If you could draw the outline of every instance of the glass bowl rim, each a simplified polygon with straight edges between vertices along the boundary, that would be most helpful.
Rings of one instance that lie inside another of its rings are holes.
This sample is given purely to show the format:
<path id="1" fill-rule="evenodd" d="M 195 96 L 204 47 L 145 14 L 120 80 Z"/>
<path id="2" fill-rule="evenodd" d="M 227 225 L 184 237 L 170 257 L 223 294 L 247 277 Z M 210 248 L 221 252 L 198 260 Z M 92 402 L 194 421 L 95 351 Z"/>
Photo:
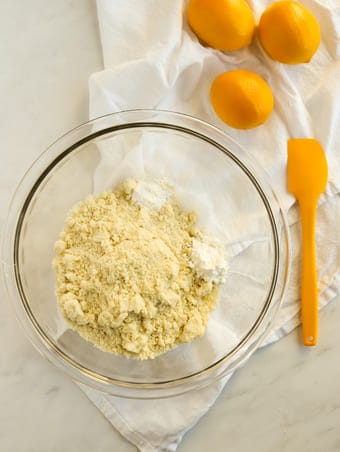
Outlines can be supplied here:
<path id="1" fill-rule="evenodd" d="M 8 269 L 4 268 L 3 275 L 8 298 L 13 299 L 9 285 L 14 279 L 17 292 L 14 305 L 16 315 L 32 343 L 40 353 L 75 379 L 101 390 L 115 394 L 115 391 L 107 390 L 113 386 L 135 390 L 154 390 L 157 394 L 161 388 L 176 388 L 191 383 L 199 378 L 196 387 L 202 386 L 215 373 L 215 379 L 229 374 L 239 366 L 236 359 L 244 347 L 255 334 L 267 316 L 275 293 L 280 264 L 280 242 L 277 228 L 278 220 L 271 207 L 271 202 L 275 202 L 279 210 L 285 236 L 286 258 L 284 276 L 284 286 L 278 303 L 270 321 L 264 331 L 254 342 L 258 345 L 268 332 L 270 324 L 275 317 L 283 298 L 289 277 L 290 267 L 290 240 L 288 224 L 284 212 L 263 168 L 253 160 L 247 151 L 231 137 L 215 126 L 192 116 L 170 111 L 138 109 L 122 111 L 98 117 L 82 124 L 63 134 L 35 159 L 20 181 L 14 193 L 9 207 L 2 247 L 3 262 L 13 260 L 13 266 L 9 264 L 11 275 L 7 273 Z M 272 279 L 266 300 L 260 313 L 250 329 L 238 344 L 228 353 L 204 369 L 179 378 L 158 382 L 133 382 L 108 377 L 85 367 L 70 357 L 56 345 L 42 329 L 32 313 L 21 282 L 18 256 L 21 230 L 26 212 L 35 193 L 51 170 L 61 161 L 80 146 L 98 137 L 118 130 L 148 127 L 152 127 L 183 132 L 207 142 L 227 155 L 241 168 L 251 181 L 259 194 L 268 214 L 273 235 L 275 260 Z M 80 133 L 90 126 L 94 126 L 111 119 L 118 119 L 118 123 L 109 127 L 101 128 L 90 134 L 86 134 L 79 140 L 73 143 L 56 156 L 41 172 L 40 165 L 53 149 L 73 134 Z M 242 160 L 225 146 L 200 131 L 202 127 L 209 130 L 209 134 L 225 139 L 236 145 L 241 155 Z M 218 372 L 230 359 L 235 358 L 236 366 L 230 365 L 226 372 Z M 14 224 L 13 248 L 7 246 L 12 240 L 4 241 Z M 155 115 L 165 116 L 170 122 L 156 121 L 151 118 Z M 122 122 L 119 117 L 133 116 L 134 121 Z M 182 121 L 193 123 L 190 128 L 175 124 Z M 31 174 L 36 170 L 40 171 L 32 186 Z M 252 353 L 249 349 L 249 353 L 239 356 L 243 362 Z M 17 205 L 21 194 L 25 200 Z M 261 183 L 256 179 L 256 174 L 261 176 Z M 256 170 L 254 175 L 250 168 Z"/>

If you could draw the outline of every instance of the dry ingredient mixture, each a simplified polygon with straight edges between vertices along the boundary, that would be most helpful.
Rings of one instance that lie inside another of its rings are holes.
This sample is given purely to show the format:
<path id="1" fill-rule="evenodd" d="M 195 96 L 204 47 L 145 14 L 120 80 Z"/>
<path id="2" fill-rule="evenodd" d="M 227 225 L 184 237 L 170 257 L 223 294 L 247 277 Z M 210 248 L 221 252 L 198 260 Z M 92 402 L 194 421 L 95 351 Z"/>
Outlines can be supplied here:
<path id="1" fill-rule="evenodd" d="M 227 269 L 227 259 L 222 245 L 205 237 L 196 227 L 196 213 L 185 213 L 176 201 L 173 188 L 160 180 L 141 180 L 127 179 L 117 190 L 90 197 L 76 206 L 70 214 L 55 246 L 56 291 L 62 314 L 74 330 L 100 348 L 115 353 L 141 359 L 153 358 L 184 342 L 190 342 L 203 334 L 210 314 L 217 301 L 219 285 L 224 281 Z"/>

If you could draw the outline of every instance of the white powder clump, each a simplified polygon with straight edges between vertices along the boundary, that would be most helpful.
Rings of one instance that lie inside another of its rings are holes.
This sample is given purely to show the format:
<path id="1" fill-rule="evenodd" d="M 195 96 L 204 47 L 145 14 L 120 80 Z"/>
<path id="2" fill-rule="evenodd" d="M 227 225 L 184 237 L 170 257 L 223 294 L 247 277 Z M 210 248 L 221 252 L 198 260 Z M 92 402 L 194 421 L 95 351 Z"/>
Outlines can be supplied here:
<path id="1" fill-rule="evenodd" d="M 191 261 L 191 266 L 203 280 L 210 281 L 217 284 L 221 284 L 225 282 L 228 269 L 228 261 L 227 254 L 222 244 L 218 242 L 202 236 L 201 238 L 193 238 L 192 244 Z"/>
<path id="2" fill-rule="evenodd" d="M 158 180 L 146 179 L 142 179 L 136 183 L 132 195 L 132 200 L 141 206 L 147 207 L 147 208 L 158 211 L 166 204 L 170 197 L 170 191 L 168 186 L 162 181 Z"/>

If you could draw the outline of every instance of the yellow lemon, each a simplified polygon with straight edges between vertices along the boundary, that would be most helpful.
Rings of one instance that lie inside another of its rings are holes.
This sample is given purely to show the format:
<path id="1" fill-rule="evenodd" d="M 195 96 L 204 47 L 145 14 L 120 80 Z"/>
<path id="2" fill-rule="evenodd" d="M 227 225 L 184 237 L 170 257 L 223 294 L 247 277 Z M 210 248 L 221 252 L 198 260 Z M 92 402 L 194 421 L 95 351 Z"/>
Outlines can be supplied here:
<path id="1" fill-rule="evenodd" d="M 219 118 L 231 127 L 239 129 L 250 129 L 258 126 L 266 121 L 273 109 L 274 102 L 272 92 L 268 84 L 260 76 L 253 72 L 245 70 L 233 70 L 221 74 L 214 80 L 211 86 L 210 95 L 211 102 L 214 109 Z"/>
<path id="2" fill-rule="evenodd" d="M 245 0 L 190 0 L 187 11 L 188 22 L 195 34 L 205 43 L 213 48 L 225 51 L 230 51 L 239 49 L 249 45 L 252 39 L 254 31 L 254 21 L 253 14 L 248 4 Z"/>
<path id="3" fill-rule="evenodd" d="M 319 46 L 321 37 L 319 24 L 314 16 L 308 9 L 298 2 L 294 1 L 280 1 L 272 4 L 264 11 L 261 17 L 258 29 L 258 33 L 261 44 L 268 55 L 273 59 L 286 64 L 296 64 L 309 62 Z"/>

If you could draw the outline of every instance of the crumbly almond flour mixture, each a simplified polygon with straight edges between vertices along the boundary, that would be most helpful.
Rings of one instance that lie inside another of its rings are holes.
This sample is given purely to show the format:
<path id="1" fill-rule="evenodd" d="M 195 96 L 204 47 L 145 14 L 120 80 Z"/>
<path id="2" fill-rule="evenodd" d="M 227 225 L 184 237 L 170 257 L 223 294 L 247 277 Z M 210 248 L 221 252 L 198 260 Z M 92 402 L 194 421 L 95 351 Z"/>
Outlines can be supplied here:
<path id="1" fill-rule="evenodd" d="M 55 246 L 56 291 L 61 312 L 72 328 L 82 336 L 103 350 L 140 359 L 154 358 L 181 343 L 191 341 L 203 334 L 210 314 L 218 298 L 218 289 L 225 276 L 227 266 L 224 251 L 213 242 L 207 243 L 196 225 L 196 214 L 184 212 L 176 201 L 172 187 L 159 181 L 138 181 L 129 178 L 117 190 L 90 197 L 76 206 L 70 214 Z"/>

